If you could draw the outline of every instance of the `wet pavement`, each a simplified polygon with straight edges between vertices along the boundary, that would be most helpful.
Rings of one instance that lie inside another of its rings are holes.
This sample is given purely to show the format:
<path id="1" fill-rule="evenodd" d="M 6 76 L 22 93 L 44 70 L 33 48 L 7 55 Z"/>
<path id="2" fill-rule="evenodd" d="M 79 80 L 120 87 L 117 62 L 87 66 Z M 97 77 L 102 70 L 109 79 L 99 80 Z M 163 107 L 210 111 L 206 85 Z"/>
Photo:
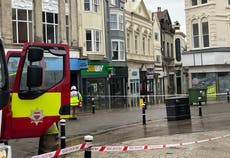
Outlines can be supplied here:
<path id="1" fill-rule="evenodd" d="M 201 118 L 199 115 L 197 106 L 191 106 L 191 120 L 171 121 L 167 121 L 166 110 L 165 105 L 157 105 L 149 106 L 146 111 L 147 125 L 145 126 L 142 125 L 142 115 L 141 111 L 138 107 L 123 109 L 98 111 L 94 114 L 88 113 L 80 113 L 77 120 L 67 120 L 66 127 L 67 145 L 70 146 L 82 143 L 83 141 L 83 136 L 89 134 L 94 136 L 94 144 L 101 145 L 119 144 L 141 139 L 145 140 L 158 138 L 157 144 L 161 143 L 160 139 L 168 138 L 169 143 L 175 136 L 181 141 L 187 137 L 196 138 L 194 134 L 200 133 L 204 135 L 215 131 L 227 133 L 230 132 L 230 104 L 222 102 L 209 104 L 202 107 L 203 115 Z M 20 158 L 31 156 L 36 154 L 38 143 L 37 137 L 32 139 L 22 139 L 12 140 L 9 142 L 13 149 L 13 158 L 15 154 Z M 69 157 L 79 157 L 79 155 L 69 155 Z M 137 141 L 135 145 L 140 145 Z M 230 151 L 228 154 L 230 158 Z M 98 155 L 97 157 L 102 157 Z M 123 155 L 122 157 L 127 157 Z"/>

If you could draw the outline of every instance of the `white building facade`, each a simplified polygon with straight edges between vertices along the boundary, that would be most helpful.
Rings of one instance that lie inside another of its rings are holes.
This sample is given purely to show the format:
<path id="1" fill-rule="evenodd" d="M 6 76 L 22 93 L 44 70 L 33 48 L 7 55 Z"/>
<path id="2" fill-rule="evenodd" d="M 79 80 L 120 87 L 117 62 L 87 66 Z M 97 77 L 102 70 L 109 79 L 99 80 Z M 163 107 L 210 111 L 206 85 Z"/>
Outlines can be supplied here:
<path id="1" fill-rule="evenodd" d="M 226 93 L 227 89 L 230 89 L 230 24 L 230 0 L 224 0 L 221 1 L 217 0 L 185 0 L 186 26 L 188 47 L 188 51 L 182 54 L 183 65 L 188 68 L 189 82 L 189 87 L 195 87 L 193 86 L 203 87 L 207 87 L 208 98 L 218 98 L 218 94 Z"/>
<path id="2" fill-rule="evenodd" d="M 126 35 L 127 62 L 129 74 L 128 79 L 128 90 L 131 99 L 129 103 L 132 106 L 139 106 L 139 96 L 141 95 L 152 105 L 154 101 L 153 93 L 154 95 L 154 56 L 153 43 L 152 24 L 153 24 L 150 12 L 147 9 L 143 1 L 144 0 L 129 0 L 125 3 Z M 145 97 L 148 96 L 150 97 Z"/>

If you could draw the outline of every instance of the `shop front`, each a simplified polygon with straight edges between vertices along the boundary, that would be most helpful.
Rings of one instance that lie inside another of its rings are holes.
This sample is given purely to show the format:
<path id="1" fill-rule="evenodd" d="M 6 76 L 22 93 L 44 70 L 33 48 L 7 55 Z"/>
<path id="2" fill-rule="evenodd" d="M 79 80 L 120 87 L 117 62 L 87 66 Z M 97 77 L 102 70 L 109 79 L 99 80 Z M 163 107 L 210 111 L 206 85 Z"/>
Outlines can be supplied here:
<path id="1" fill-rule="evenodd" d="M 211 98 L 216 99 L 223 99 L 224 94 L 230 89 L 230 72 L 209 72 L 207 73 L 193 73 L 191 74 L 192 80 L 192 87 L 203 87 L 207 88 L 207 96 L 210 100 Z"/>
<path id="2" fill-rule="evenodd" d="M 135 107 L 139 106 L 140 92 L 140 78 L 139 69 L 130 69 L 129 72 L 129 93 L 130 91 L 129 104 L 131 106 L 137 106 Z"/>
<path id="3" fill-rule="evenodd" d="M 77 86 L 81 93 L 82 88 L 80 84 L 80 71 L 88 68 L 88 60 L 75 58 L 70 58 L 70 67 L 71 81 L 71 85 Z"/>
<path id="4" fill-rule="evenodd" d="M 149 105 L 153 105 L 154 103 L 154 72 L 153 68 L 148 68 L 146 74 L 147 84 L 145 85 L 147 85 L 146 89 L 147 95 L 147 101 Z"/>
<path id="5" fill-rule="evenodd" d="M 81 73 L 81 80 L 83 91 L 83 110 L 86 111 L 90 111 L 92 108 L 92 106 L 94 103 L 96 111 L 98 109 L 107 109 L 111 108 L 109 102 L 110 104 L 109 93 L 109 78 L 111 71 L 111 67 L 107 64 L 109 63 L 101 62 L 89 62 L 88 69 L 86 70 L 82 70 Z"/>
<path id="6" fill-rule="evenodd" d="M 111 108 L 123 108 L 127 107 L 127 87 L 128 71 L 128 67 L 113 67 L 113 72 L 110 78 L 110 98 Z"/>

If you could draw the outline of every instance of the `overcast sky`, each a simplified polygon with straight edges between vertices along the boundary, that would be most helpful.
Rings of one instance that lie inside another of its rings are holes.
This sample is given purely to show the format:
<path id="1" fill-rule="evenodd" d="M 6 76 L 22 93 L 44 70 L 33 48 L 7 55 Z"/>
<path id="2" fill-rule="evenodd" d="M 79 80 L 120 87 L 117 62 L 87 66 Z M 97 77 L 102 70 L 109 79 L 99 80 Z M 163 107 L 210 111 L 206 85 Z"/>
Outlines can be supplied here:
<path id="1" fill-rule="evenodd" d="M 179 22 L 181 25 L 181 29 L 186 35 L 185 22 L 185 17 L 184 4 L 184 0 L 144 0 L 145 3 L 147 8 L 152 11 L 154 12 L 157 11 L 157 7 L 160 6 L 161 8 L 161 10 L 167 9 L 169 13 L 172 23 L 174 24 L 175 21 L 179 21 Z"/>

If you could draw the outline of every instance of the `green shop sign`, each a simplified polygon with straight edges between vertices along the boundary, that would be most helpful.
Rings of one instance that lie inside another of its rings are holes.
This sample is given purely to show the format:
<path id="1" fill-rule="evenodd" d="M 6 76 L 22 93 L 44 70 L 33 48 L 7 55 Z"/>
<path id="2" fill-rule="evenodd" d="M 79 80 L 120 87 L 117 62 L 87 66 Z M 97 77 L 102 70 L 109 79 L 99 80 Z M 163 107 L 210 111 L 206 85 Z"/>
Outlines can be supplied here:
<path id="1" fill-rule="evenodd" d="M 88 67 L 89 68 L 85 70 L 81 70 L 81 75 L 107 75 L 111 72 L 113 68 L 106 63 L 89 63 Z"/>

